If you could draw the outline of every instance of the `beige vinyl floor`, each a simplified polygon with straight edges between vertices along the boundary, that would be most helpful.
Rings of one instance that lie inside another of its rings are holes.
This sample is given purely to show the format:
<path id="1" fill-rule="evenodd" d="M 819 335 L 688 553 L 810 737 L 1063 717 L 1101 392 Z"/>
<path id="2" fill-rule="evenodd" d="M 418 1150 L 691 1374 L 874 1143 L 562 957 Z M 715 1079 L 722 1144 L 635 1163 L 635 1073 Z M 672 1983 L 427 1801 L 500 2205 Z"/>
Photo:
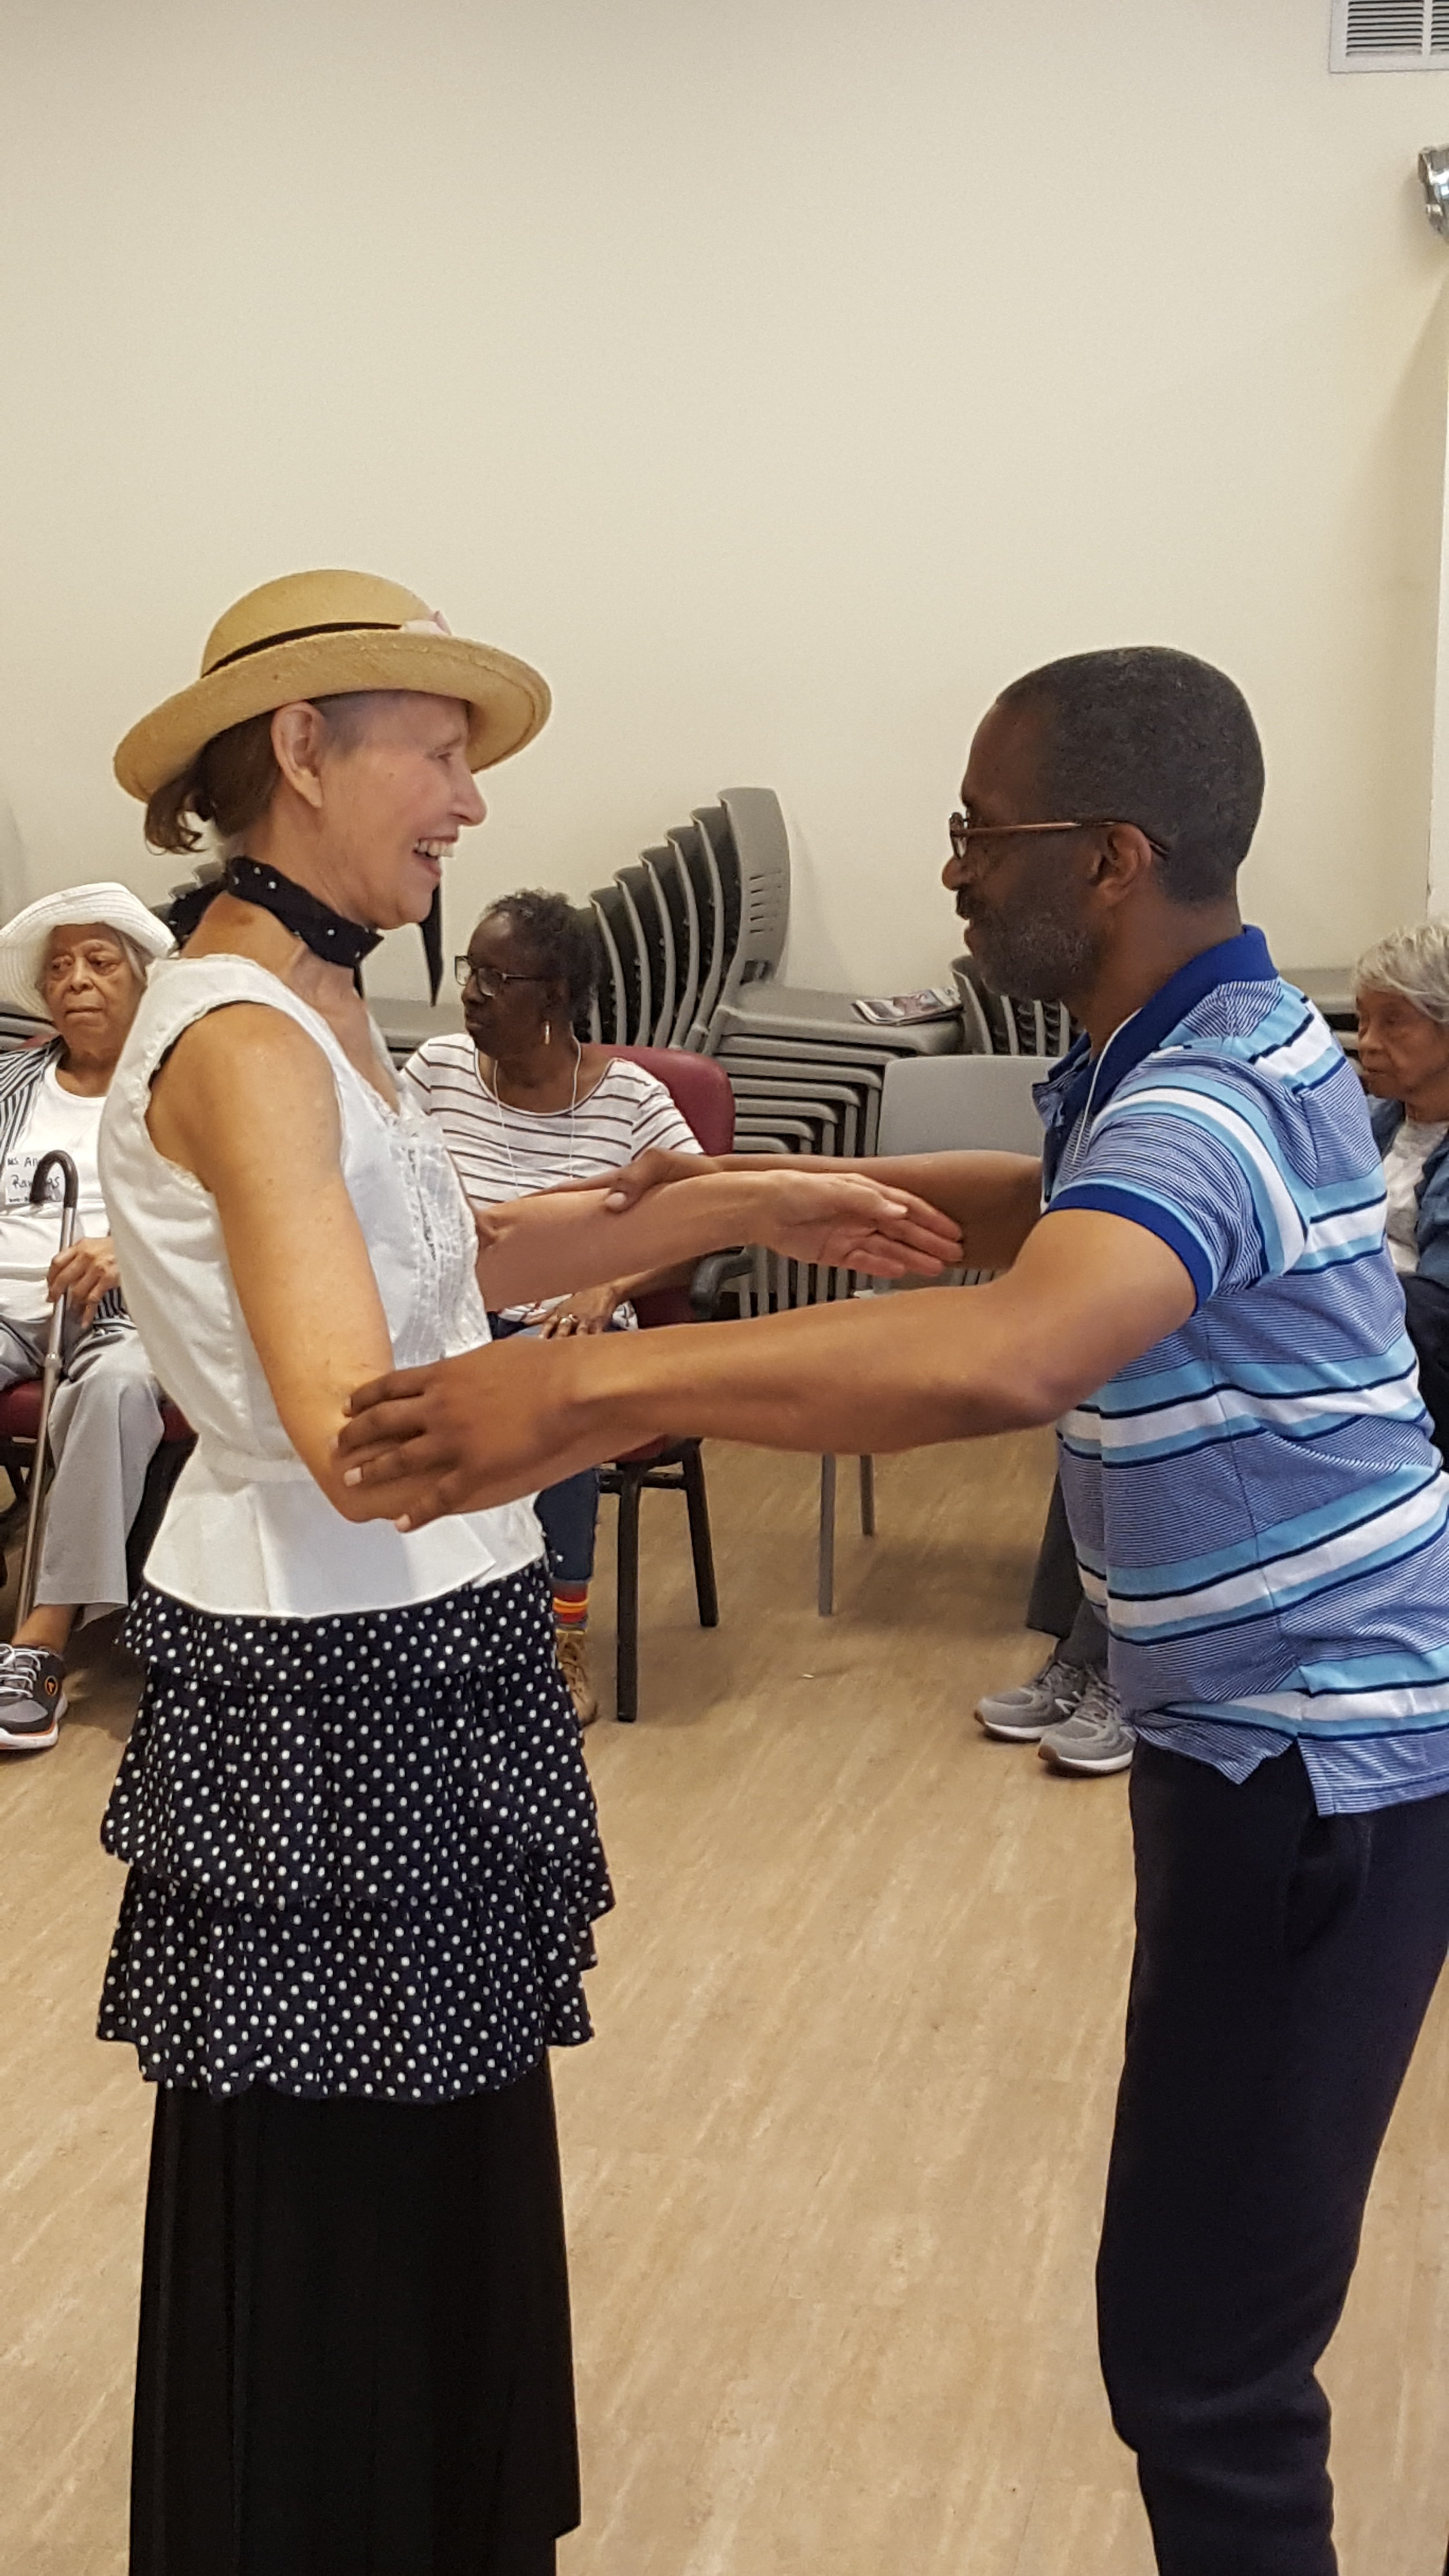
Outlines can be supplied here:
<path id="1" fill-rule="evenodd" d="M 976 1691 L 1029 1670 L 1037 1651 L 1018 1623 L 1049 1474 L 1047 1444 L 1035 1435 L 883 1462 L 878 1538 L 862 1541 L 843 1507 L 837 1617 L 813 1611 L 814 1462 L 715 1448 L 709 1456 L 724 1623 L 710 1635 L 693 1625 L 681 1505 L 647 1498 L 643 1719 L 631 1730 L 601 1720 L 590 1753 L 619 1895 L 591 1985 L 598 2041 L 556 2059 L 572 2244 L 585 2483 L 585 2525 L 560 2550 L 562 2576 L 1151 2576 L 1131 2467 L 1109 2428 L 1092 2350 L 1091 2275 L 1128 1952 L 1130 1902 L 1125 1783 L 1053 1779 L 1030 1751 L 989 1744 L 969 1719 Z M 149 2104 L 128 2057 L 89 2036 L 120 1874 L 97 1850 L 96 1825 L 134 1699 L 135 1675 L 104 1651 L 74 1680 L 74 1715 L 56 1752 L 0 1771 L 0 2568 L 6 2576 L 121 2576 L 139 2229 Z M 1329 2358 L 1345 2576 L 1439 2576 L 1449 2518 L 1449 2022 L 1441 1994 L 1384 2153 L 1349 2313 Z"/>

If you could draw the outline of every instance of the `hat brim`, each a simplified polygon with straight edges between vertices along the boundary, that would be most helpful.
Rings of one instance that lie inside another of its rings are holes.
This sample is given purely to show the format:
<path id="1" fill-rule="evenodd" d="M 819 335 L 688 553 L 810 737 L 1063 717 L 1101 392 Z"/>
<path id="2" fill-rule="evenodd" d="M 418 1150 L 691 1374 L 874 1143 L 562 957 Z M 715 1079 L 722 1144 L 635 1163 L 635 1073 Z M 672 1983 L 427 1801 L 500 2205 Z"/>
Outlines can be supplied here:
<path id="1" fill-rule="evenodd" d="M 211 673 L 168 699 L 129 730 L 115 753 L 114 773 L 125 791 L 142 802 L 186 770 L 209 740 L 230 727 L 294 701 L 365 691 L 407 691 L 460 700 L 470 708 L 468 760 L 473 771 L 493 766 L 512 756 L 539 732 L 551 709 L 551 693 L 540 673 L 514 656 L 463 638 L 399 629 L 304 636 L 272 645 Z"/>

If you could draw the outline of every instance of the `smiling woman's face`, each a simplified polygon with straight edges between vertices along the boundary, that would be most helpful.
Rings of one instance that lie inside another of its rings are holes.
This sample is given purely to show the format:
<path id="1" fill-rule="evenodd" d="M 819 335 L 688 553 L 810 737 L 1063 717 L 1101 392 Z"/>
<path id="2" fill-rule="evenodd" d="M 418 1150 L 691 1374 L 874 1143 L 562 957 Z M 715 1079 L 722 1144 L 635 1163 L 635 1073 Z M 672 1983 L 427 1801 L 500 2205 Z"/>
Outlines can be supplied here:
<path id="1" fill-rule="evenodd" d="M 71 1053 L 91 1064 L 115 1063 L 135 1015 L 143 985 L 117 933 L 106 924 L 61 925 L 51 932 L 38 981 L 50 1016 Z"/>
<path id="2" fill-rule="evenodd" d="M 323 739 L 319 767 L 323 854 L 357 917 L 385 930 L 424 920 L 460 831 L 483 820 L 485 808 L 467 761 L 468 715 L 459 701 L 411 692 L 379 693 L 358 710 L 360 724 L 333 723 Z"/>

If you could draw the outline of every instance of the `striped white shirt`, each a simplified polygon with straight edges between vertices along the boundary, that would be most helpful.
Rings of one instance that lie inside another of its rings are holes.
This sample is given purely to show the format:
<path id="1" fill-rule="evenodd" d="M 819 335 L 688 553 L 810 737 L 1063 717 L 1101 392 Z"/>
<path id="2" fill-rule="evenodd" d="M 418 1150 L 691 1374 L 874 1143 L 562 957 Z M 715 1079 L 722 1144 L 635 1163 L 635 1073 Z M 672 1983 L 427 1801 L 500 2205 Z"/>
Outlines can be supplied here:
<path id="1" fill-rule="evenodd" d="M 650 1072 L 625 1057 L 610 1057 L 602 1080 L 572 1108 L 540 1113 L 500 1102 L 482 1080 L 476 1051 L 465 1032 L 428 1039 L 407 1062 L 402 1073 L 423 1108 L 442 1123 L 445 1140 L 471 1205 L 497 1206 L 568 1180 L 603 1177 L 655 1146 L 695 1153 L 703 1150 L 666 1089 Z"/>

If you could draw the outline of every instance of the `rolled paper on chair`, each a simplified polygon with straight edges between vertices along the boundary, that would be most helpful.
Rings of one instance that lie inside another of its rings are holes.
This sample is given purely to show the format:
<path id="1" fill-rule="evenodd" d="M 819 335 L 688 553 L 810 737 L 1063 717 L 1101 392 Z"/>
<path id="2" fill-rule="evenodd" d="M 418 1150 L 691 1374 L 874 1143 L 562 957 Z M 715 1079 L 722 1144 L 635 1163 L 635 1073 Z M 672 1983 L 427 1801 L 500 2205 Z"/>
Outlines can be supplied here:
<path id="1" fill-rule="evenodd" d="M 38 1549 L 42 1520 L 48 1426 L 54 1395 L 62 1369 L 66 1297 L 64 1293 L 54 1301 L 41 1382 L 41 1399 L 34 1460 L 30 1477 L 26 1528 L 14 1626 L 18 1629 L 30 1615 L 38 1567 Z M 68 1251 L 73 1238 L 78 1202 L 78 1171 L 71 1156 L 58 1148 L 41 1156 L 34 1171 L 29 1196 L 31 1206 L 43 1205 L 47 1197 L 52 1173 L 60 1172 L 62 1183 L 59 1254 Z"/>

